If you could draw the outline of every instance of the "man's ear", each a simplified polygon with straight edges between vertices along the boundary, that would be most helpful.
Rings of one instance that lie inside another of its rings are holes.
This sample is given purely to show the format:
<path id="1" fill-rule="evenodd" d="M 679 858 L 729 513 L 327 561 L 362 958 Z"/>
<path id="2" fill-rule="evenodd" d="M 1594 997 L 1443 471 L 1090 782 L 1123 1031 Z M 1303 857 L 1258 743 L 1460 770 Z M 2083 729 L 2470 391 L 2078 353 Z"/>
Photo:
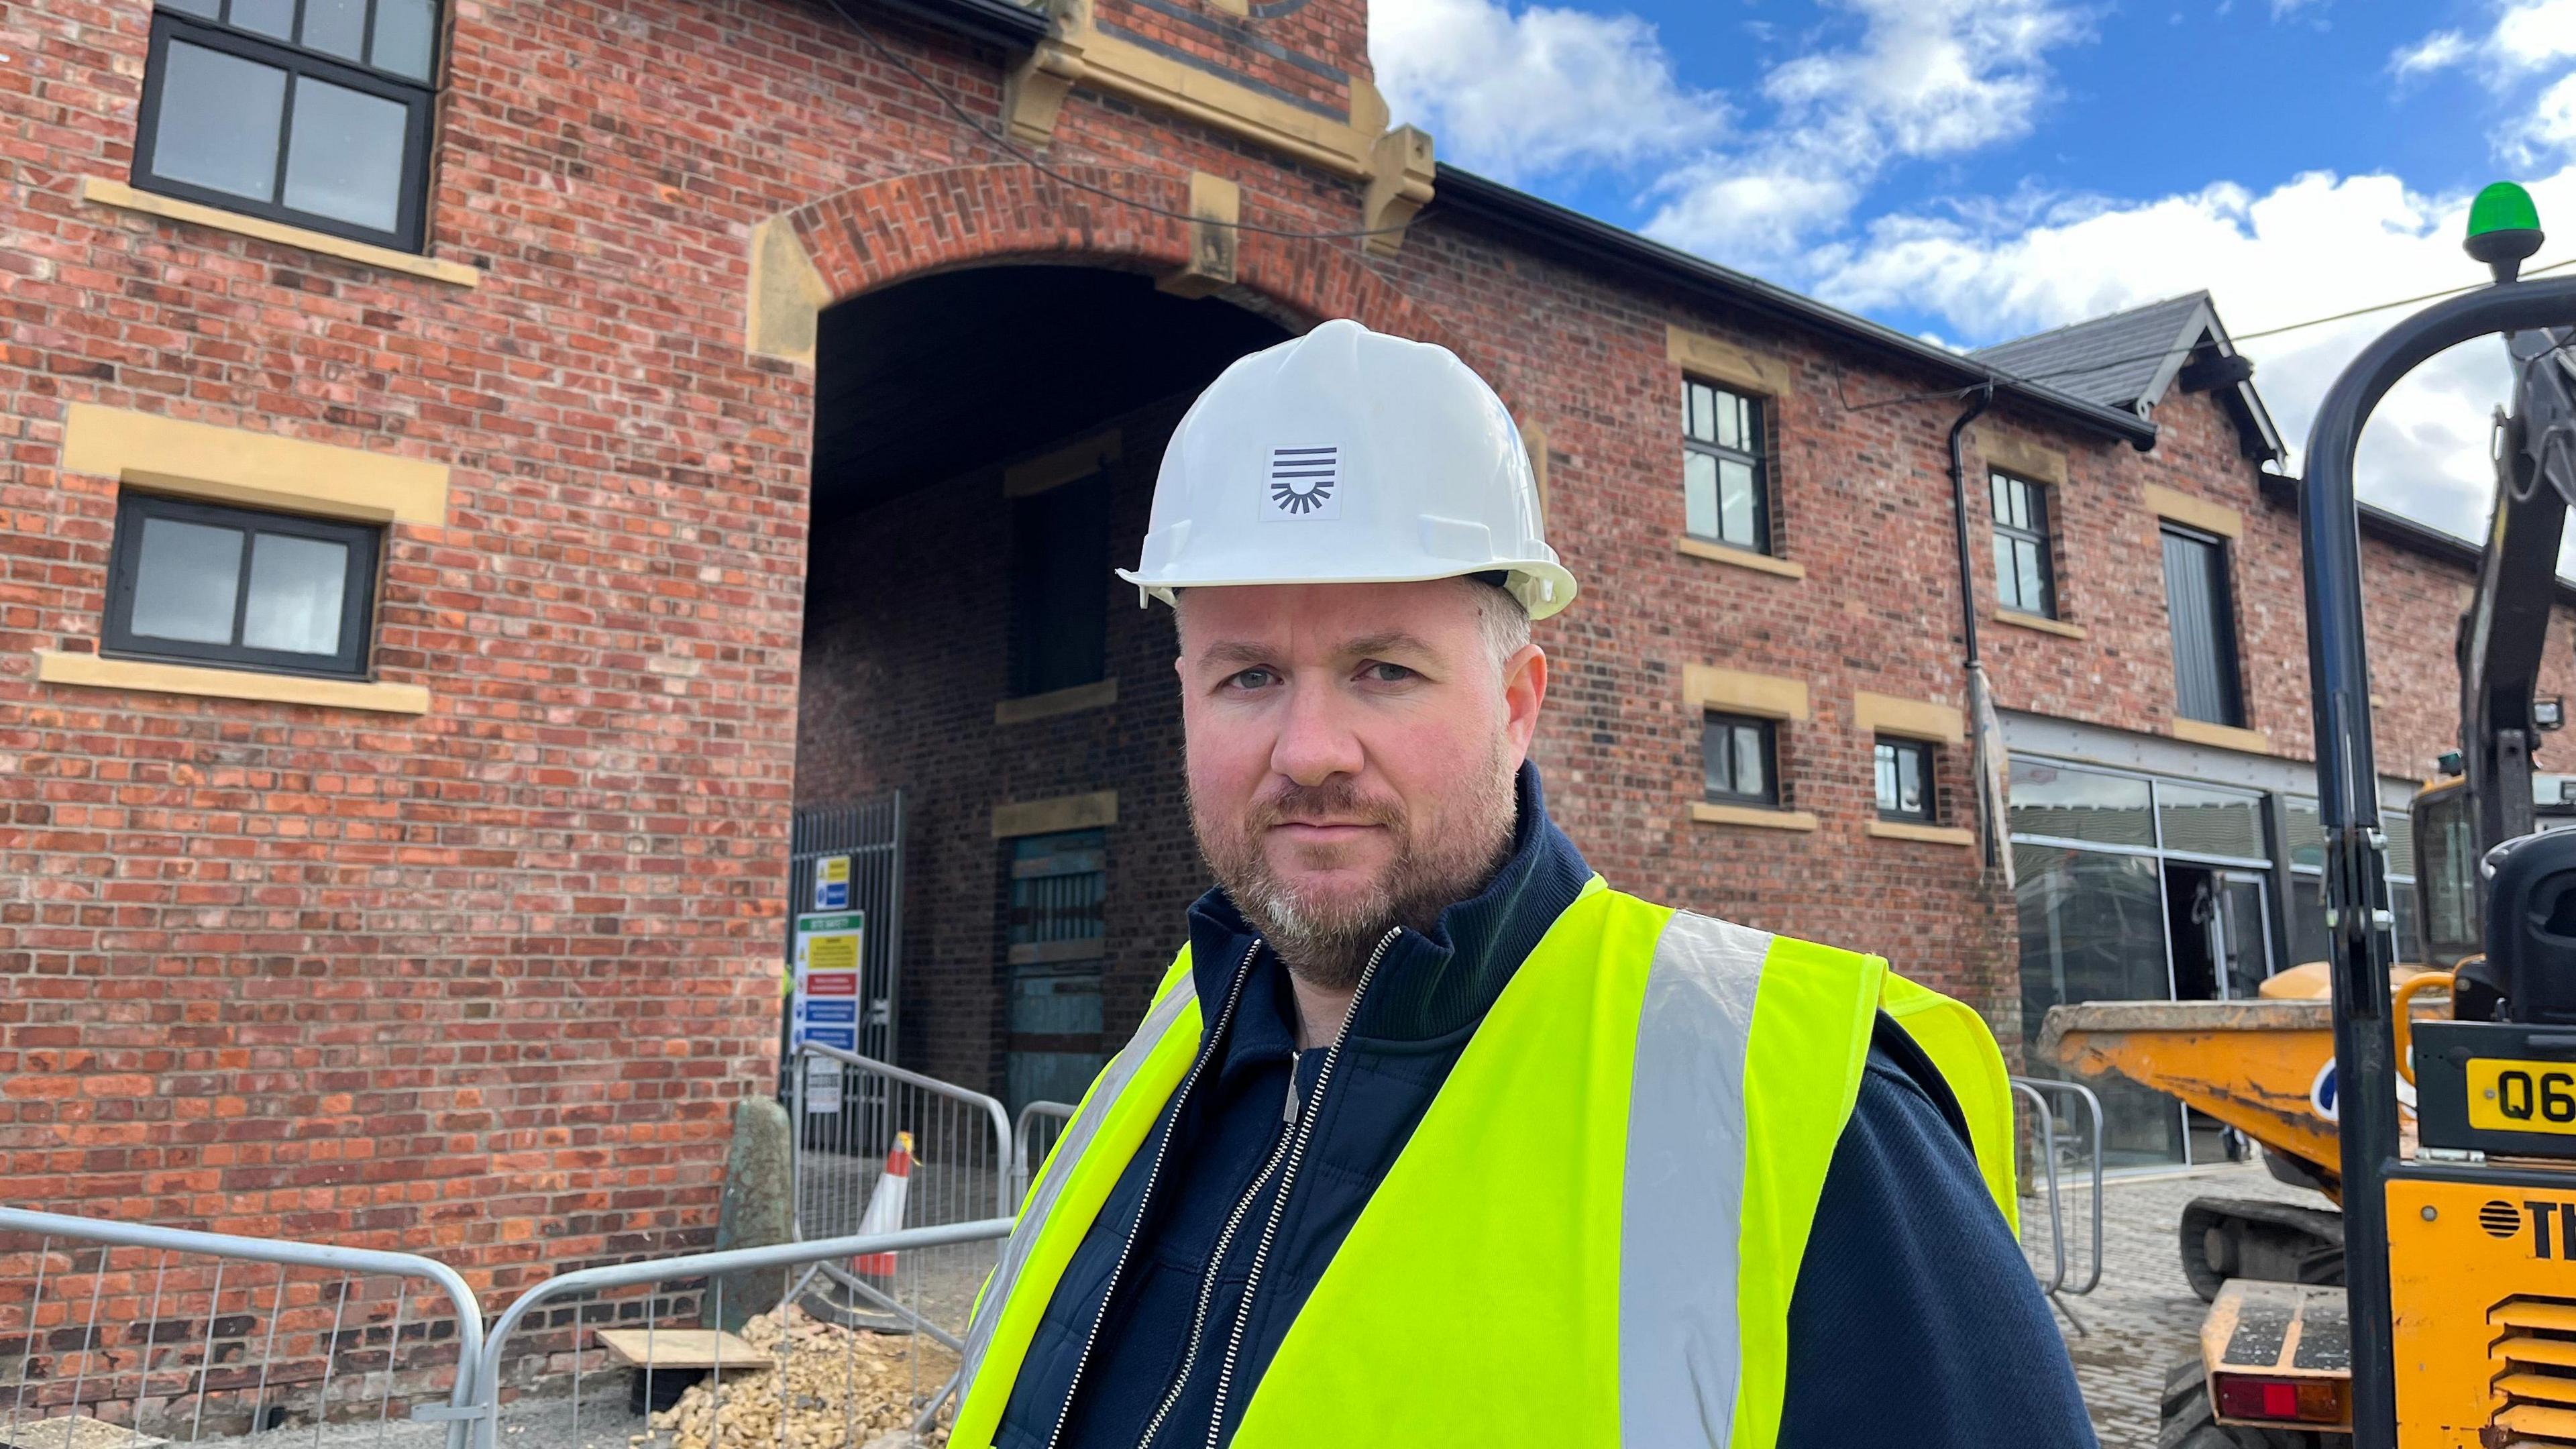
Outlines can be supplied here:
<path id="1" fill-rule="evenodd" d="M 1505 661 L 1502 671 L 1502 684 L 1506 713 L 1506 732 L 1514 751 L 1516 765 L 1526 759 L 1546 693 L 1549 663 L 1542 649 L 1534 643 L 1524 645 Z"/>

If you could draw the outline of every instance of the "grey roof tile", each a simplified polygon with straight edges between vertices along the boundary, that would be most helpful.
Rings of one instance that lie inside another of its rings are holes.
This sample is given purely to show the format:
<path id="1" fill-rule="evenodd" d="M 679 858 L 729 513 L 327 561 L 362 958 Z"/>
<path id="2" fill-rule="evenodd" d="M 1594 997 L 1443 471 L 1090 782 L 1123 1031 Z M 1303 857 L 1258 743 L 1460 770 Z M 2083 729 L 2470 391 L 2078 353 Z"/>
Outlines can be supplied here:
<path id="1" fill-rule="evenodd" d="M 2200 340 L 2183 335 L 2210 301 L 2207 292 L 2200 291 L 1970 351 L 1969 356 L 1996 368 L 2090 402 L 2131 411 L 2156 400 L 2147 395 L 2167 369 L 2168 353 Z"/>

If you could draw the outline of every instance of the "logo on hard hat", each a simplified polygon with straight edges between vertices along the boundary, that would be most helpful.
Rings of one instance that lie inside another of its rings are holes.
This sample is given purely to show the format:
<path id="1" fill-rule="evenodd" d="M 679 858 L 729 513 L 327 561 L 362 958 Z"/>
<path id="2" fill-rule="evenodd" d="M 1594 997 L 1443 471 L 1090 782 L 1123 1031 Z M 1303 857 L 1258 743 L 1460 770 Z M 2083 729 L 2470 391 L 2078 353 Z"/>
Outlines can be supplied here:
<path id="1" fill-rule="evenodd" d="M 1269 493 L 1274 519 L 1338 518 L 1335 496 L 1339 482 L 1339 446 L 1278 447 L 1270 450 Z"/>

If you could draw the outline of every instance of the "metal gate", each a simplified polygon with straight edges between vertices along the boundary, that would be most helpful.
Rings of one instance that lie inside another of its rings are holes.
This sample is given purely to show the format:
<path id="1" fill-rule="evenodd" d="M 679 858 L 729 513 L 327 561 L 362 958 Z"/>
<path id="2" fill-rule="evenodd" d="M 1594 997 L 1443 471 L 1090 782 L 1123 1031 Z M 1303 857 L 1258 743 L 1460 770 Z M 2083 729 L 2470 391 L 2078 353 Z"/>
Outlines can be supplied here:
<path id="1" fill-rule="evenodd" d="M 857 1032 L 857 1054 L 882 1061 L 896 1060 L 902 927 L 904 799 L 897 789 L 874 799 L 847 806 L 798 811 L 793 817 L 787 937 L 782 943 L 782 959 L 792 959 L 795 917 L 817 910 L 815 884 L 821 861 L 846 855 L 850 862 L 848 907 L 865 913 L 862 952 L 862 1003 Z M 794 1059 L 789 1033 L 788 1003 L 782 999 L 781 1040 L 782 1092 L 785 1096 L 783 1073 Z"/>

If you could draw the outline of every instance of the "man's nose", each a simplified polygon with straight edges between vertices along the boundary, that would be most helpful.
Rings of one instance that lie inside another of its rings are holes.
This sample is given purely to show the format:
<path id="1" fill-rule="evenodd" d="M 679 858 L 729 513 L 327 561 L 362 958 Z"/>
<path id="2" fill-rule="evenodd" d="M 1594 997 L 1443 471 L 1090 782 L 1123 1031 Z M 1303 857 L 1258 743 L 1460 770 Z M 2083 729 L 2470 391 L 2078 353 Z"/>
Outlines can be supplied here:
<path id="1" fill-rule="evenodd" d="M 1272 770 L 1302 786 L 1318 786 L 1336 774 L 1358 775 L 1364 767 L 1364 753 L 1344 714 L 1342 699 L 1327 683 L 1311 679 L 1293 681 L 1271 760 Z"/>

